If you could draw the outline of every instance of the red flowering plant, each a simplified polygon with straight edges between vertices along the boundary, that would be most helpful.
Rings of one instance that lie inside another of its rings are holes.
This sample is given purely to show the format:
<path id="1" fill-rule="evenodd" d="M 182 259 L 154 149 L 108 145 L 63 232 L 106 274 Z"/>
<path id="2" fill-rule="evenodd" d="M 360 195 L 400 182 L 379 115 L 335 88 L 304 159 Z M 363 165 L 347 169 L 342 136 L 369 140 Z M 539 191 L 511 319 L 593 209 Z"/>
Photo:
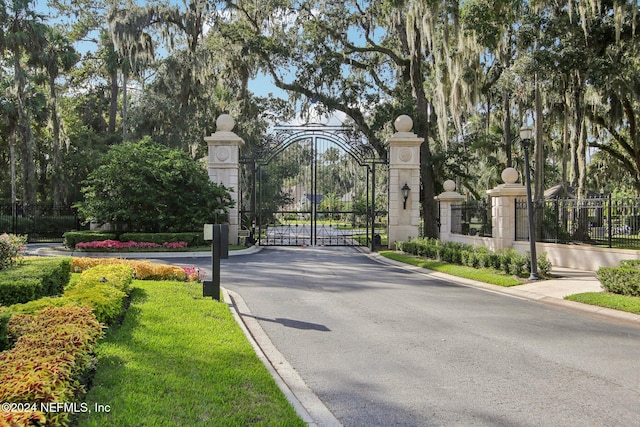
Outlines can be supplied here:
<path id="1" fill-rule="evenodd" d="M 202 272 L 199 268 L 192 266 L 182 266 L 182 268 L 185 272 L 188 281 L 201 282 L 204 277 L 204 272 Z"/>
<path id="2" fill-rule="evenodd" d="M 153 242 L 136 242 L 134 241 L 122 242 L 114 240 L 102 240 L 104 241 L 81 242 L 76 244 L 77 249 L 93 251 L 97 250 L 104 251 L 140 250 L 141 249 L 158 249 L 162 248 L 169 249 L 183 249 L 187 247 L 188 243 L 183 241 L 177 242 L 166 242 L 161 245 Z"/>

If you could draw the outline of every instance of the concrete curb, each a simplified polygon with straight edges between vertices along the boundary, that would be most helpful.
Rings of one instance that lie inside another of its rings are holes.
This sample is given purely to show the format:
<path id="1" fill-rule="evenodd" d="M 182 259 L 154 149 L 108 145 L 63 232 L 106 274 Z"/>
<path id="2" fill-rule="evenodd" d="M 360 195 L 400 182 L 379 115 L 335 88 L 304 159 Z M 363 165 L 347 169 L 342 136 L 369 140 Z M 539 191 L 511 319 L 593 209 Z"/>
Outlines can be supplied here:
<path id="1" fill-rule="evenodd" d="M 234 317 L 253 347 L 255 352 L 266 367 L 287 399 L 306 424 L 313 427 L 320 426 L 324 427 L 343 426 L 338 420 L 308 386 L 294 369 L 272 343 L 257 321 L 251 314 L 250 310 L 238 293 L 222 288 L 224 301 L 228 303 Z"/>
<path id="2" fill-rule="evenodd" d="M 518 287 L 504 287 L 453 276 L 419 267 L 406 264 L 384 257 L 376 253 L 371 253 L 366 255 L 371 259 L 382 264 L 390 265 L 399 268 L 453 283 L 497 293 L 513 297 L 547 304 L 566 308 L 631 323 L 635 325 L 640 325 L 640 315 L 598 306 L 591 305 L 563 299 L 525 290 L 518 289 Z"/>

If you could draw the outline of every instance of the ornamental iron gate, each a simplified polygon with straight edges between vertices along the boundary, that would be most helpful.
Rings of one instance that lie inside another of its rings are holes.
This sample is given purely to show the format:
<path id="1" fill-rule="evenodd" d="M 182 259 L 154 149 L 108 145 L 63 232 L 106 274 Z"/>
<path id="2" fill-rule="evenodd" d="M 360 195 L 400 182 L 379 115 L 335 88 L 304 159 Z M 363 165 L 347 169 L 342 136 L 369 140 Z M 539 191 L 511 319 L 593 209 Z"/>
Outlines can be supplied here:
<path id="1" fill-rule="evenodd" d="M 240 210 L 242 228 L 251 230 L 251 238 L 263 246 L 373 246 L 381 244 L 381 235 L 386 233 L 387 180 L 388 172 L 387 164 L 363 138 L 351 128 L 314 124 L 314 125 L 278 127 L 249 158 L 244 159 L 241 175 Z"/>

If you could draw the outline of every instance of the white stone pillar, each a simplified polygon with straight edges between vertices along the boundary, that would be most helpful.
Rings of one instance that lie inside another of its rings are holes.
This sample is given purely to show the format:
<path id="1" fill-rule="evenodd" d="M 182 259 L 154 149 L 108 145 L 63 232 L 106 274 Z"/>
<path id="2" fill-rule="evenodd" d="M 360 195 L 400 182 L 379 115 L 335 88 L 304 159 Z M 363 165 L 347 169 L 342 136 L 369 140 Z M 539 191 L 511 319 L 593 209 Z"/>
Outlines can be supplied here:
<path id="1" fill-rule="evenodd" d="M 507 168 L 501 174 L 504 183 L 486 192 L 492 197 L 492 235 L 494 240 L 495 248 L 500 249 L 511 248 L 515 240 L 515 200 L 524 200 L 526 196 L 526 188 L 524 185 L 515 183 L 518 179 L 519 175 L 516 169 L 512 168 Z"/>
<path id="2" fill-rule="evenodd" d="M 465 197 L 456 191 L 456 186 L 455 182 L 451 180 L 446 180 L 443 185 L 445 192 L 444 192 L 434 198 L 439 201 L 440 209 L 440 240 L 443 242 L 451 241 L 450 237 L 453 224 L 459 224 L 461 220 L 461 213 L 458 209 L 456 218 L 454 216 L 451 207 L 455 204 L 463 201 Z"/>
<path id="3" fill-rule="evenodd" d="M 394 241 L 406 241 L 419 236 L 419 230 L 420 210 L 419 206 L 420 186 L 420 146 L 424 140 L 411 131 L 413 127 L 413 121 L 408 115 L 400 115 L 393 124 L 397 132 L 387 140 L 389 151 L 389 194 L 388 201 L 389 205 L 388 212 L 389 223 L 388 228 L 388 242 L 390 249 L 395 247 Z M 410 189 L 406 203 L 402 195 L 401 189 L 406 184 Z"/>
<path id="4" fill-rule="evenodd" d="M 216 121 L 216 132 L 209 136 L 204 138 L 208 146 L 208 174 L 210 179 L 214 182 L 225 186 L 230 189 L 231 196 L 235 203 L 233 207 L 228 209 L 229 229 L 229 242 L 234 244 L 238 242 L 239 219 L 239 149 L 245 143 L 242 139 L 232 131 L 235 125 L 235 121 L 229 114 L 221 114 Z"/>

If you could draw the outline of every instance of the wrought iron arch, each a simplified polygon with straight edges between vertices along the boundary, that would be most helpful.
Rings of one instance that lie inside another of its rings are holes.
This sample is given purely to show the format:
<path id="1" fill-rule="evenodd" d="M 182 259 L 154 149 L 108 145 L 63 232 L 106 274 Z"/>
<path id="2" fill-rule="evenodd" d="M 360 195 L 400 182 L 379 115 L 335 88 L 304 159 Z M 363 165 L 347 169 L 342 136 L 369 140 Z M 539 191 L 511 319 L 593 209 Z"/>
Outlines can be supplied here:
<path id="1" fill-rule="evenodd" d="M 333 126 L 321 124 L 308 124 L 299 126 L 281 126 L 274 128 L 274 131 L 264 139 L 262 144 L 256 150 L 255 157 L 259 164 L 268 164 L 272 159 L 283 151 L 289 146 L 294 143 L 307 138 L 321 137 L 330 141 L 340 147 L 362 166 L 385 162 L 385 160 L 380 158 L 375 150 L 371 145 L 367 143 L 365 138 L 352 128 L 344 126 Z"/>

